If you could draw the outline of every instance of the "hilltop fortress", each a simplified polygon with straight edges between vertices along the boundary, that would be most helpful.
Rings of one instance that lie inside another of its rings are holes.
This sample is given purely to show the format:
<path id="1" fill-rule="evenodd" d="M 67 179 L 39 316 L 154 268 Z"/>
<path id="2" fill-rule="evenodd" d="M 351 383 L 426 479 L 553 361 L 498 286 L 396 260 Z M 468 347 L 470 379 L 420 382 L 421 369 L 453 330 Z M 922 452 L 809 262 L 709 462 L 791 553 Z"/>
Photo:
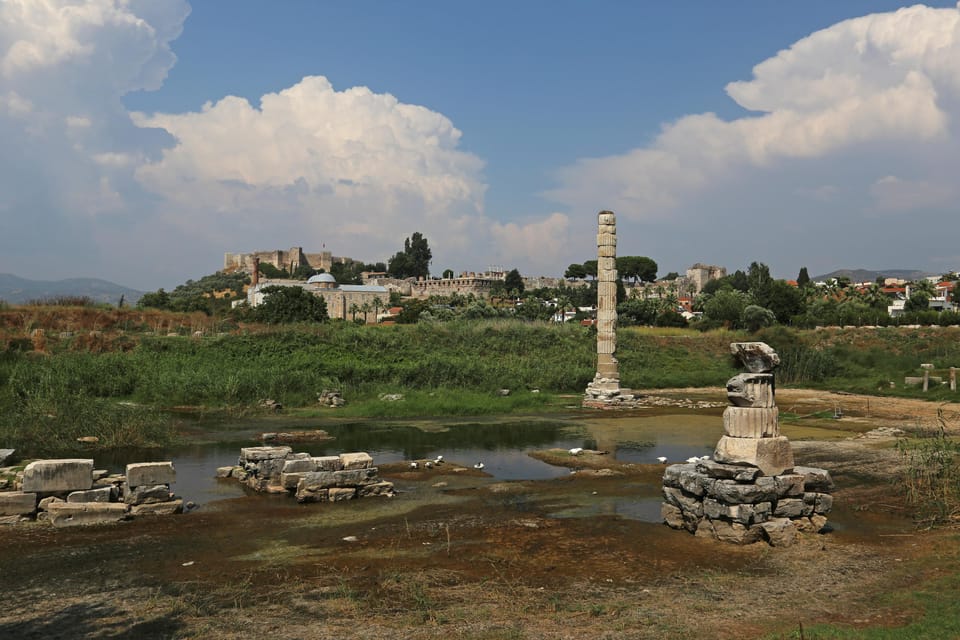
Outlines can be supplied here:
<path id="1" fill-rule="evenodd" d="M 433 296 L 466 295 L 472 294 L 480 298 L 487 298 L 495 284 L 505 279 L 506 271 L 501 268 L 491 268 L 484 272 L 463 272 L 457 276 L 449 278 L 435 277 L 403 280 L 392 278 L 384 273 L 363 273 L 363 285 L 380 286 L 403 295 L 423 299 Z M 257 251 L 246 253 L 224 253 L 224 272 L 241 271 L 253 274 L 255 261 L 292 273 L 302 266 L 329 273 L 334 264 L 352 262 L 353 258 L 332 256 L 332 252 L 305 253 L 301 247 L 293 247 L 288 250 Z M 697 263 L 687 270 L 685 275 L 669 283 L 671 291 L 685 295 L 697 295 L 708 281 L 724 277 L 727 269 L 719 266 Z M 589 286 L 587 281 L 542 276 L 534 277 L 524 276 L 523 281 L 527 289 L 564 286 L 569 287 Z M 646 296 L 660 297 L 661 293 L 656 293 L 659 283 L 644 283 L 639 286 Z"/>
<path id="2" fill-rule="evenodd" d="M 268 263 L 280 270 L 286 269 L 288 273 L 292 273 L 301 266 L 308 266 L 317 271 L 321 270 L 329 272 L 334 263 L 345 263 L 352 259 L 345 257 L 334 257 L 330 251 L 323 251 L 319 253 L 304 253 L 301 247 L 293 247 L 288 250 L 256 251 L 249 253 L 224 253 L 224 271 L 244 271 L 252 274 L 254 267 L 254 259 L 259 259 L 261 264 Z"/>

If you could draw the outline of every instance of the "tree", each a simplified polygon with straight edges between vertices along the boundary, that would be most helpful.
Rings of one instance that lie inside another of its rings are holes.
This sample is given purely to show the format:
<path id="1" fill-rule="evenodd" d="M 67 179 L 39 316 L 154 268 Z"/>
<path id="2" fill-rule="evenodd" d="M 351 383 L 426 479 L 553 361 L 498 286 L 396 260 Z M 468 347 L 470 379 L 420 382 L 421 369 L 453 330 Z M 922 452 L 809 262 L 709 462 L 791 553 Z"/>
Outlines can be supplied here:
<path id="1" fill-rule="evenodd" d="M 704 303 L 703 308 L 704 317 L 733 328 L 739 325 L 743 311 L 747 305 L 747 295 L 734 289 L 722 289 L 714 294 L 711 298 Z"/>
<path id="2" fill-rule="evenodd" d="M 405 240 L 403 250 L 398 252 L 390 259 L 387 270 L 391 276 L 398 278 L 406 278 L 410 277 L 425 278 L 429 276 L 429 267 L 432 257 L 432 253 L 429 247 L 427 239 L 419 232 L 415 232 Z"/>
<path id="3" fill-rule="evenodd" d="M 348 310 L 351 315 L 351 320 L 355 321 L 357 313 L 360 312 L 360 306 L 355 302 L 350 305 Z"/>
<path id="4" fill-rule="evenodd" d="M 624 256 L 616 258 L 616 267 L 620 276 L 627 278 L 632 278 L 634 282 L 638 281 L 652 282 L 656 280 L 656 275 L 658 267 L 657 263 L 649 257 L 641 256 Z"/>
<path id="5" fill-rule="evenodd" d="M 920 292 L 914 293 L 907 300 L 904 305 L 904 311 L 909 312 L 926 311 L 929 307 L 929 298 L 924 292 Z"/>
<path id="6" fill-rule="evenodd" d="M 583 267 L 586 275 L 595 278 L 598 276 L 598 260 L 588 260 L 583 263 Z"/>
<path id="7" fill-rule="evenodd" d="M 454 278 L 454 272 L 453 270 L 448 268 L 449 269 L 445 269 L 442 273 L 442 278 L 445 279 L 450 279 Z"/>
<path id="8" fill-rule="evenodd" d="M 934 297 L 936 292 L 934 284 L 930 281 L 926 279 L 913 282 L 910 286 L 911 290 L 911 298 L 913 294 L 924 294 L 928 299 Z"/>
<path id="9" fill-rule="evenodd" d="M 288 272 L 284 269 L 280 269 L 268 262 L 259 262 L 259 273 L 265 277 L 271 279 L 285 279 L 290 277 Z M 193 283 L 188 281 L 188 285 Z"/>
<path id="10" fill-rule="evenodd" d="M 662 278 L 662 279 L 666 281 L 672 281 L 676 280 L 680 278 L 680 274 L 677 272 L 673 271 L 668 273 Z"/>
<path id="11" fill-rule="evenodd" d="M 583 264 L 571 263 L 564 274 L 564 278 L 581 279 L 586 278 L 587 274 L 586 270 Z"/>
<path id="12" fill-rule="evenodd" d="M 756 305 L 748 305 L 743 309 L 740 320 L 742 326 L 750 332 L 755 332 L 764 327 L 770 326 L 776 322 L 776 317 L 772 311 L 763 307 Z"/>
<path id="13" fill-rule="evenodd" d="M 383 307 L 383 303 L 379 296 L 373 298 L 373 308 L 375 315 L 375 321 L 379 323 L 379 310 Z"/>
<path id="14" fill-rule="evenodd" d="M 638 325 L 650 325 L 654 324 L 657 318 L 659 308 L 658 301 L 650 300 L 630 299 L 617 304 L 618 323 L 623 326 Z"/>
<path id="15" fill-rule="evenodd" d="M 803 266 L 800 270 L 797 279 L 797 283 L 798 287 L 802 289 L 810 285 L 810 278 L 808 274 L 807 267 Z"/>
<path id="16" fill-rule="evenodd" d="M 307 264 L 300 264 L 291 274 L 291 278 L 299 280 L 306 280 L 317 273 L 315 270 Z"/>
<path id="17" fill-rule="evenodd" d="M 162 287 L 155 292 L 151 293 L 146 293 L 138 300 L 137 305 L 138 308 L 146 308 L 169 309 L 170 303 L 170 296 Z"/>
<path id="18" fill-rule="evenodd" d="M 523 280 L 518 270 L 515 268 L 506 274 L 504 283 L 506 290 L 513 295 L 515 291 L 517 295 L 522 295 L 525 287 Z"/>
<path id="19" fill-rule="evenodd" d="M 316 296 L 299 286 L 268 286 L 261 290 L 265 297 L 263 301 L 255 310 L 255 317 L 263 322 L 272 324 L 294 322 L 325 322 L 328 318 L 326 303 L 322 297 Z"/>
<path id="20" fill-rule="evenodd" d="M 760 305 L 774 313 L 777 321 L 783 324 L 789 324 L 794 316 L 801 314 L 804 310 L 804 296 L 800 290 L 781 279 L 771 281 L 767 286 L 765 304 Z"/>

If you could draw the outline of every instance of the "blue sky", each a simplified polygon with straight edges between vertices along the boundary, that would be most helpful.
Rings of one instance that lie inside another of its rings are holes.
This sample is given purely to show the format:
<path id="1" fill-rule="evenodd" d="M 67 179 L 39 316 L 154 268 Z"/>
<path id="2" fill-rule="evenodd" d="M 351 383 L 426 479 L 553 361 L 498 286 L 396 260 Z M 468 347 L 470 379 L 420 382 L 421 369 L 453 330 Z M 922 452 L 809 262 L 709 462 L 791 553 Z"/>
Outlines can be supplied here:
<path id="1" fill-rule="evenodd" d="M 892 13 L 905 4 L 894 2 L 483 2 L 305 2 L 95 0 L 39 3 L 9 0 L 0 6 L 0 135 L 10 141 L 0 153 L 0 271 L 38 279 L 94 275 L 144 289 L 167 288 L 220 268 L 223 252 L 303 246 L 369 261 L 386 260 L 414 230 L 424 232 L 434 250 L 433 271 L 517 267 L 526 275 L 560 275 L 567 264 L 594 258 L 595 213 L 612 207 L 620 224 L 620 254 L 651 255 L 664 273 L 704 261 L 736 269 L 760 259 L 780 277 L 794 277 L 802 265 L 815 274 L 842 267 L 960 269 L 958 208 L 956 116 L 960 115 L 960 10 L 952 1 Z"/>

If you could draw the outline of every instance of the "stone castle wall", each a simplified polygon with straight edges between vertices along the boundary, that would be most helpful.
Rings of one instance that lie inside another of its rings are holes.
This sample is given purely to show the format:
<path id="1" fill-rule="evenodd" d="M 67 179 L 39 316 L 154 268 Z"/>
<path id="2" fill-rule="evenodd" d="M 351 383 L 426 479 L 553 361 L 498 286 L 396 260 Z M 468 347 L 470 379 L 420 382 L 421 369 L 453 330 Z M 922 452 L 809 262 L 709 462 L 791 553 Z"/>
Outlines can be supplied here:
<path id="1" fill-rule="evenodd" d="M 293 247 L 288 250 L 255 251 L 248 253 L 224 253 L 224 270 L 240 270 L 252 273 L 254 259 L 259 258 L 261 264 L 270 264 L 278 269 L 284 269 L 291 273 L 301 266 L 307 265 L 315 270 L 321 270 L 329 272 L 333 264 L 347 262 L 350 258 L 332 256 L 332 252 L 326 251 L 315 253 L 304 253 L 301 247 Z"/>

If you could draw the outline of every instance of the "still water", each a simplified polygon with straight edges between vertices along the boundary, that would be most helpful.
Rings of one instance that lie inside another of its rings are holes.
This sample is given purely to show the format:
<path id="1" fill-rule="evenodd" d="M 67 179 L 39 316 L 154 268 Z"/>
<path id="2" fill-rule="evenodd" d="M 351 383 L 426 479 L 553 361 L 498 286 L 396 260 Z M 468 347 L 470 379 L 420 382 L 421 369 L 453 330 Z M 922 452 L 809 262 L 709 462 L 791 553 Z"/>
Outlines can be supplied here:
<path id="1" fill-rule="evenodd" d="M 173 460 L 177 471 L 176 494 L 205 508 L 216 508 L 220 500 L 248 495 L 237 482 L 215 480 L 216 467 L 235 465 L 241 448 L 260 445 L 260 432 L 289 432 L 324 429 L 333 440 L 290 444 L 295 451 L 305 451 L 315 456 L 334 455 L 345 452 L 366 451 L 379 464 L 444 456 L 445 461 L 469 467 L 483 461 L 485 472 L 497 481 L 544 480 L 570 475 L 570 469 L 547 464 L 527 455 L 536 450 L 580 447 L 606 451 L 619 462 L 654 464 L 661 455 L 671 462 L 680 462 L 691 456 L 710 455 L 722 431 L 720 416 L 701 413 L 647 415 L 579 415 L 543 418 L 483 418 L 479 419 L 343 421 L 273 417 L 235 421 L 192 420 L 184 423 L 185 439 L 193 443 L 166 450 L 120 451 L 95 458 L 96 467 L 121 472 L 127 462 Z M 659 521 L 660 486 L 636 486 L 620 495 L 601 497 L 557 513 L 557 517 L 585 517 L 604 514 L 648 521 Z"/>

